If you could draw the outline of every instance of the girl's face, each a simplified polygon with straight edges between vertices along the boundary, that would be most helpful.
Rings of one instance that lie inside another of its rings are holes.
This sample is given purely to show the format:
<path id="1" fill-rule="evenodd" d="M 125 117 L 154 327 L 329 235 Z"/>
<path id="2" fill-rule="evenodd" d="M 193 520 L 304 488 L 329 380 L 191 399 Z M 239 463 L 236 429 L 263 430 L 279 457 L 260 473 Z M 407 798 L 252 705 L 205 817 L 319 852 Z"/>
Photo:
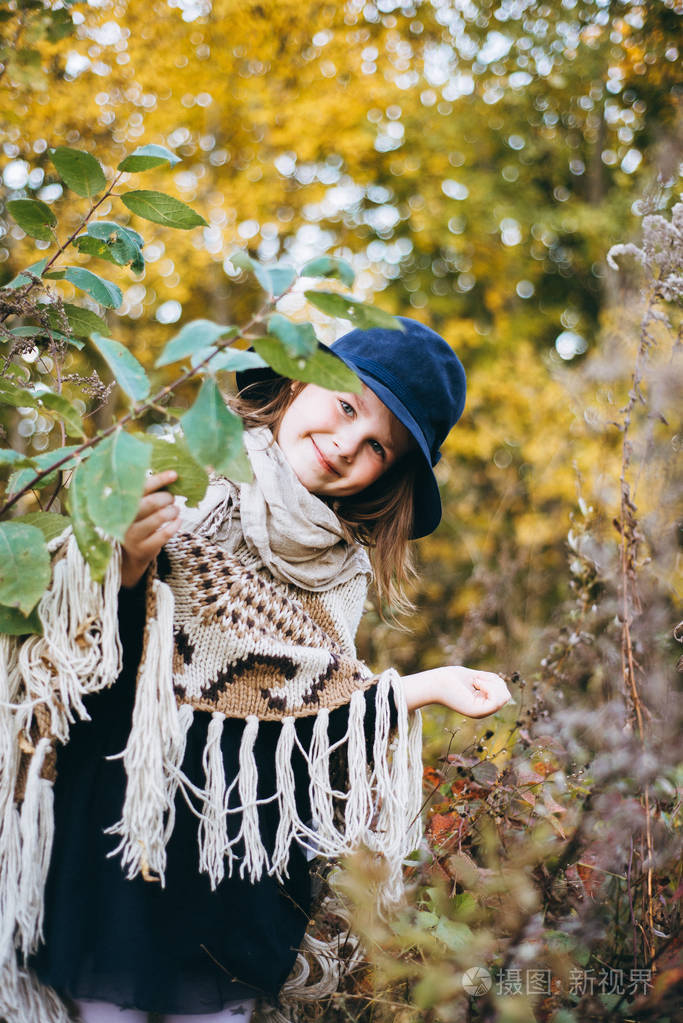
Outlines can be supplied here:
<path id="1" fill-rule="evenodd" d="M 275 437 L 285 457 L 299 480 L 308 491 L 319 496 L 345 497 L 359 493 L 375 481 L 404 453 L 415 445 L 410 433 L 371 390 L 364 385 L 361 394 L 331 391 L 310 383 L 300 391 L 284 413 Z"/>

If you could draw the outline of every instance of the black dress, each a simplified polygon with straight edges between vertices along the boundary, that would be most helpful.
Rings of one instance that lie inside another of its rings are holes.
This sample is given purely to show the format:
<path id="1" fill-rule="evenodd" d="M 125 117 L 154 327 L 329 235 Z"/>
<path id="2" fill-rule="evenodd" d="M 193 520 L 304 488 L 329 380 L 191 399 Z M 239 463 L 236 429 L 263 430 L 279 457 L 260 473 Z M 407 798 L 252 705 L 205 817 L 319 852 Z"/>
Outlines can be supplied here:
<path id="1" fill-rule="evenodd" d="M 121 759 L 106 760 L 124 749 L 130 728 L 137 667 L 141 651 L 144 593 L 141 587 L 122 592 L 118 613 L 125 646 L 123 670 L 114 687 L 88 697 L 86 704 L 93 720 L 74 724 L 68 745 L 59 749 L 55 790 L 55 837 L 45 898 L 44 942 L 30 962 L 41 980 L 69 998 L 107 1001 L 122 1007 L 164 1014 L 217 1013 L 230 1001 L 266 994 L 275 997 L 292 967 L 309 918 L 312 894 L 309 867 L 303 850 L 293 843 L 285 883 L 265 875 L 255 885 L 239 878 L 239 866 L 212 892 L 207 875 L 198 872 L 197 820 L 181 796 L 176 799 L 176 823 L 168 844 L 165 888 L 138 877 L 126 880 L 118 856 L 108 857 L 119 839 L 103 832 L 120 818 L 126 780 Z M 254 752 L 259 769 L 259 797 L 275 792 L 274 754 L 281 724 L 261 721 Z M 204 785 L 202 758 L 210 714 L 196 711 L 182 769 L 194 784 Z M 236 776 L 243 721 L 226 718 L 221 742 L 227 778 Z M 307 820 L 308 776 L 303 756 L 295 750 L 293 763 L 301 820 Z M 276 800 L 259 808 L 261 833 L 265 846 L 272 848 L 278 823 Z M 330 742 L 344 735 L 348 719 L 347 706 L 330 713 Z M 315 717 L 297 719 L 297 733 L 305 749 L 309 745 Z M 366 734 L 373 734 L 375 687 L 367 693 Z"/>

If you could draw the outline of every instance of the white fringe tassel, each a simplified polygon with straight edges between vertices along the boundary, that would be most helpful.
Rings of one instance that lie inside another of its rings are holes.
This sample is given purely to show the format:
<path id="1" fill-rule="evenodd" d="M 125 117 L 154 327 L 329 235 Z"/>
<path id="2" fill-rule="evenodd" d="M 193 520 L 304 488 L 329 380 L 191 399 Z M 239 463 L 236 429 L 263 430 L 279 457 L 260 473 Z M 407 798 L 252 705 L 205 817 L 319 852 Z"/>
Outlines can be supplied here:
<path id="1" fill-rule="evenodd" d="M 418 849 L 422 841 L 423 835 L 422 819 L 423 793 L 422 723 L 421 710 L 414 710 L 409 723 L 408 740 L 408 784 L 406 804 L 408 827 L 406 834 L 406 856 Z"/>
<path id="2" fill-rule="evenodd" d="M 34 951 L 42 937 L 44 902 L 43 895 L 49 867 L 54 831 L 53 796 L 52 781 L 41 777 L 45 757 L 51 748 L 50 738 L 43 738 L 39 742 L 31 758 L 20 816 L 21 860 L 18 895 L 17 930 L 16 939 L 25 957 Z"/>
<path id="3" fill-rule="evenodd" d="M 291 761 L 296 738 L 295 719 L 290 715 L 283 719 L 276 751 L 276 780 L 279 816 L 279 821 L 274 849 L 269 873 L 275 874 L 278 879 L 289 876 L 287 869 L 290 845 L 302 828 L 296 805 L 295 779 Z"/>
<path id="4" fill-rule="evenodd" d="M 26 691 L 31 698 L 44 701 L 52 716 L 51 731 L 60 741 L 65 742 L 68 736 L 68 725 L 78 717 L 86 720 L 89 716 L 83 703 L 83 696 L 113 683 L 121 670 L 121 647 L 118 635 L 117 614 L 117 597 L 120 584 L 120 550 L 114 549 L 102 584 L 94 583 L 74 537 L 70 536 L 61 555 L 54 560 L 52 583 L 39 602 L 38 614 L 44 628 L 43 636 L 31 636 L 21 644 L 19 659 L 20 672 Z"/>
<path id="5" fill-rule="evenodd" d="M 4 1023 L 71 1023 L 71 1018 L 60 998 L 53 989 L 39 982 L 31 970 L 19 965 L 16 956 L 11 956 L 0 969 L 0 1017 Z"/>
<path id="6" fill-rule="evenodd" d="M 244 842 L 244 856 L 240 868 L 240 876 L 242 879 L 247 871 L 252 882 L 259 879 L 268 862 L 267 854 L 260 837 L 258 809 L 258 775 L 257 766 L 253 751 L 258 731 L 259 719 L 251 714 L 246 720 L 239 753 L 239 792 L 241 803 L 242 823 L 238 839 L 242 838 Z"/>
<path id="7" fill-rule="evenodd" d="M 329 774 L 330 762 L 330 751 L 328 731 L 329 713 L 328 709 L 321 709 L 316 716 L 309 754 L 309 788 L 310 804 L 315 832 L 315 843 L 319 852 L 327 856 L 338 855 L 346 851 L 345 837 L 336 828 L 334 818 L 333 793 Z"/>
<path id="8" fill-rule="evenodd" d="M 173 594 L 168 586 L 154 579 L 155 615 L 147 621 L 143 662 L 140 668 L 130 734 L 123 758 L 127 779 L 126 792 L 121 820 L 106 832 L 122 836 L 122 841 L 110 855 L 120 854 L 129 879 L 141 873 L 146 880 L 158 880 L 165 884 L 166 844 L 174 823 L 174 804 L 186 742 L 187 731 L 192 721 L 192 709 L 186 704 L 179 713 L 173 689 L 172 670 L 173 642 Z"/>
<path id="9" fill-rule="evenodd" d="M 365 705 L 365 694 L 360 690 L 353 694 L 350 703 L 348 733 L 348 748 L 347 755 L 349 779 L 349 788 L 345 813 L 345 836 L 347 844 L 352 847 L 364 837 L 371 824 L 372 816 L 372 795 L 369 778 L 366 751 L 366 739 L 364 727 Z"/>
<path id="10" fill-rule="evenodd" d="M 258 798 L 258 766 L 253 752 L 260 724 L 254 715 L 246 719 L 240 745 L 238 774 L 227 789 L 220 744 L 225 717 L 216 711 L 210 721 L 204 753 L 205 790 L 187 785 L 202 802 L 196 813 L 199 818 L 200 869 L 208 874 L 213 888 L 225 877 L 225 860 L 230 877 L 237 855 L 232 849 L 243 840 L 244 848 L 239 874 L 257 882 L 265 871 L 281 880 L 286 877 L 291 843 L 297 840 L 305 850 L 333 859 L 363 844 L 387 860 L 390 875 L 379 891 L 381 905 L 388 908 L 403 896 L 402 868 L 405 858 L 421 841 L 420 809 L 422 788 L 421 719 L 418 712 L 409 719 L 400 679 L 394 671 L 384 672 L 377 684 L 372 774 L 367 763 L 365 725 L 365 692 L 355 692 L 350 702 L 348 729 L 344 737 L 331 747 L 328 734 L 329 711 L 323 708 L 316 715 L 308 754 L 299 744 L 294 717 L 283 718 L 275 756 L 276 791 L 271 797 Z M 296 746 L 308 761 L 311 822 L 305 824 L 298 814 L 292 757 Z M 271 856 L 261 840 L 258 811 L 259 804 L 276 798 L 278 803 L 279 821 Z M 331 755 L 346 742 L 350 781 L 346 793 L 333 790 L 330 774 Z M 240 812 L 242 825 L 236 839 L 228 840 L 227 818 Z M 392 690 L 398 718 L 396 736 L 392 743 L 390 694 Z M 229 807 L 230 792 L 238 785 L 239 805 Z M 335 802 L 345 804 L 343 824 L 335 812 Z M 182 755 L 174 769 L 177 776 Z"/>
<path id="11" fill-rule="evenodd" d="M 173 596 L 166 584 L 153 580 L 155 611 L 147 622 L 143 662 L 139 674 L 131 729 L 123 760 L 128 782 L 121 820 L 108 831 L 122 837 L 117 849 L 129 879 L 141 872 L 146 879 L 164 881 L 167 842 L 173 828 L 175 798 L 180 784 L 198 796 L 200 866 L 216 888 L 236 859 L 233 846 L 244 843 L 240 874 L 255 883 L 265 871 L 285 878 L 293 840 L 327 857 L 336 857 L 362 844 L 386 858 L 389 876 L 378 893 L 382 909 L 395 904 L 403 895 L 402 865 L 408 853 L 419 845 L 422 779 L 420 714 L 409 719 L 400 680 L 394 671 L 384 672 L 377 682 L 372 771 L 366 762 L 365 693 L 355 692 L 350 702 L 348 728 L 345 737 L 330 748 L 328 709 L 317 713 L 308 754 L 300 748 L 294 717 L 283 719 L 275 760 L 279 824 L 271 858 L 260 839 L 258 773 L 254 750 L 260 724 L 254 715 L 246 719 L 240 746 L 238 776 L 228 788 L 220 749 L 225 716 L 215 711 L 209 724 L 204 754 L 205 790 L 192 787 L 180 772 L 193 713 L 190 705 L 177 706 L 173 688 Z M 26 957 L 41 939 L 44 889 L 52 840 L 52 787 L 41 773 L 51 740 L 42 739 L 32 755 L 21 812 L 14 804 L 21 736 L 29 737 L 34 703 L 43 701 L 50 708 L 55 736 L 65 739 L 74 716 L 88 717 L 81 697 L 114 681 L 121 669 L 116 614 L 119 568 L 116 554 L 102 588 L 94 586 L 72 537 L 62 558 L 56 562 L 54 587 L 41 600 L 39 612 L 45 624 L 45 637 L 32 637 L 19 645 L 10 637 L 0 637 L 0 1015 L 8 1023 L 66 1023 L 68 1017 L 59 1000 L 17 963 L 16 947 Z M 328 943 L 308 935 L 293 975 L 282 990 L 285 1000 L 316 1000 L 337 989 L 341 969 L 350 967 L 338 957 L 338 938 Z M 292 758 L 296 746 L 308 760 L 312 826 L 299 820 Z M 330 756 L 346 742 L 350 780 L 347 793 L 333 791 L 330 775 Z M 235 839 L 228 841 L 227 816 L 240 812 L 242 825 Z M 396 736 L 391 742 L 390 693 L 392 689 L 398 717 Z M 317 961 L 320 975 L 312 984 L 306 955 Z M 345 803 L 343 824 L 335 818 L 335 803 Z M 229 808 L 230 794 L 237 785 L 240 805 Z"/>
<path id="12" fill-rule="evenodd" d="M 18 911 L 18 888 L 21 853 L 19 812 L 14 800 L 19 762 L 19 718 L 12 708 L 19 679 L 16 670 L 16 644 L 10 637 L 2 635 L 0 639 L 0 963 L 4 963 L 13 952 L 13 942 L 15 923 Z"/>
<path id="13" fill-rule="evenodd" d="M 201 871 L 209 874 L 212 891 L 223 880 L 225 871 L 224 861 L 227 855 L 229 872 L 231 875 L 234 855 L 227 839 L 227 803 L 225 774 L 221 748 L 221 740 L 225 716 L 219 712 L 213 712 L 207 731 L 207 741 L 203 756 L 203 764 L 206 782 L 206 792 L 199 824 L 199 865 Z"/>
<path id="14" fill-rule="evenodd" d="M 41 775 L 52 740 L 43 737 L 32 751 L 21 808 L 15 802 L 22 749 L 30 753 L 34 706 L 42 703 L 50 712 L 52 734 L 64 742 L 75 717 L 88 718 L 82 696 L 113 683 L 120 673 L 121 653 L 117 623 L 117 597 L 120 581 L 120 555 L 115 548 L 102 584 L 94 584 L 73 536 L 65 532 L 47 545 L 51 553 L 57 551 L 51 585 L 39 602 L 38 613 L 45 634 L 25 638 L 0 636 L 0 1018 L 7 1023 L 68 1023 L 69 1015 L 55 992 L 41 984 L 19 960 L 34 950 L 42 936 L 44 888 L 49 865 L 54 827 L 52 782 Z"/>

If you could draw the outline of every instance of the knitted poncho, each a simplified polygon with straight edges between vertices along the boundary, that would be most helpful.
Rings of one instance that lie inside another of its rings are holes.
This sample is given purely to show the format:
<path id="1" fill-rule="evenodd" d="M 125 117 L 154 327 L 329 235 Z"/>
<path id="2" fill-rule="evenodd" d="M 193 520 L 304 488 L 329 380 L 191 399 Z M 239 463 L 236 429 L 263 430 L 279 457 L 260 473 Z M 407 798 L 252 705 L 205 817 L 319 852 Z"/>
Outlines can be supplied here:
<path id="1" fill-rule="evenodd" d="M 235 869 L 255 883 L 265 872 L 286 877 L 291 844 L 296 841 L 312 852 L 333 858 L 362 844 L 385 858 L 388 869 L 377 898 L 385 906 L 402 896 L 401 863 L 419 841 L 421 762 L 419 713 L 409 722 L 400 682 L 392 670 L 376 678 L 355 654 L 354 637 L 365 599 L 369 567 L 364 551 L 347 544 L 334 512 L 302 488 L 267 431 L 249 431 L 246 441 L 255 478 L 249 485 L 215 480 L 198 510 L 186 510 L 181 530 L 165 547 L 146 579 L 147 615 L 131 730 L 123 756 L 128 781 L 121 819 L 109 830 L 121 839 L 116 850 L 128 875 L 164 882 L 166 842 L 173 828 L 175 799 L 183 792 L 198 816 L 199 865 L 214 886 Z M 83 696 L 115 683 L 122 662 L 116 612 L 120 576 L 118 551 L 101 585 L 93 583 L 73 537 L 67 534 L 54 541 L 53 582 L 38 606 L 44 634 L 22 639 L 0 636 L 0 1017 L 10 1023 L 66 1023 L 66 1012 L 55 994 L 38 983 L 23 963 L 41 940 L 43 894 L 52 843 L 52 790 L 55 742 L 67 742 L 71 723 L 87 716 Z M 253 747 L 261 720 L 282 722 L 275 756 L 279 823 L 273 848 L 266 848 L 259 833 L 258 767 Z M 315 714 L 312 744 L 306 753 L 312 821 L 299 819 L 291 760 L 297 738 L 295 718 Z M 196 713 L 211 714 L 204 757 L 206 785 L 199 790 L 182 772 L 186 739 Z M 237 777 L 226 778 L 219 746 L 225 717 L 244 719 Z M 347 734 L 331 749 L 326 730 L 330 710 L 349 705 Z M 331 757 L 342 746 L 348 766 L 348 786 L 336 791 L 330 779 Z M 377 685 L 374 735 L 364 734 L 365 690 Z M 396 732 L 390 736 L 390 691 L 399 714 Z M 241 824 L 228 833 L 227 820 L 237 813 Z M 294 971 L 305 982 L 308 969 Z"/>

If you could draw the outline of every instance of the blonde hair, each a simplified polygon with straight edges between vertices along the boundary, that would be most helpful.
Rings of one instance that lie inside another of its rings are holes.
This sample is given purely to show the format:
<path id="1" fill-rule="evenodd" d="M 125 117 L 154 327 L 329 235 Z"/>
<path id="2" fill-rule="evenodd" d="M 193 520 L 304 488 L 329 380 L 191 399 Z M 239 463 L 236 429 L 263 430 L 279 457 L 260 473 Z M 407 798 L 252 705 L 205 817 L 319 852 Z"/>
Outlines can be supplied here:
<path id="1" fill-rule="evenodd" d="M 414 607 L 407 593 L 408 582 L 416 575 L 409 546 L 413 525 L 413 495 L 420 455 L 417 451 L 410 451 L 399 459 L 367 489 L 353 496 L 328 501 L 342 524 L 349 542 L 356 542 L 367 548 L 373 570 L 375 584 L 380 602 L 380 615 L 384 618 L 384 604 L 390 616 L 409 612 Z M 241 416 L 246 426 L 265 426 L 276 434 L 284 414 L 294 399 L 306 385 L 286 378 L 277 377 L 245 387 L 237 396 L 228 399 L 231 409 Z"/>

